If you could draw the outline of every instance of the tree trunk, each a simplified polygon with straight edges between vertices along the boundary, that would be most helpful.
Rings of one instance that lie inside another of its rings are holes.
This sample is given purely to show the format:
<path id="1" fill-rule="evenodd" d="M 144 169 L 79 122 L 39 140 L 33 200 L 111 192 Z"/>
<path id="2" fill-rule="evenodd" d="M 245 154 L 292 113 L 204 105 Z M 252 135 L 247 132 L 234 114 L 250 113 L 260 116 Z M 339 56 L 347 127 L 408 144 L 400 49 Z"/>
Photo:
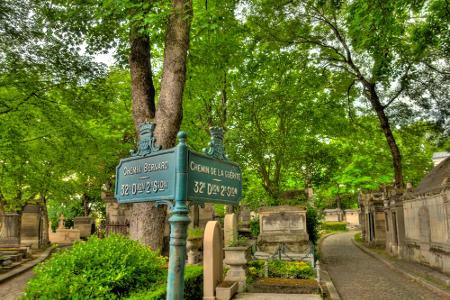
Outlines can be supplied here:
<path id="1" fill-rule="evenodd" d="M 176 140 L 176 135 L 180 128 L 182 117 L 182 100 L 186 71 L 186 59 L 189 42 L 189 34 L 192 11 L 192 3 L 188 0 L 173 0 L 173 10 L 170 17 L 166 35 L 163 70 L 159 103 L 155 118 L 156 127 L 155 134 L 158 144 L 165 148 L 174 147 Z M 166 206 L 155 207 L 150 203 L 135 203 L 133 207 L 132 219 L 130 223 L 130 236 L 156 249 L 162 248 L 166 217 Z M 132 74 L 132 86 L 140 92 L 133 93 L 133 114 L 136 128 L 147 119 L 152 119 L 154 115 L 154 87 L 152 97 L 144 97 L 151 95 L 150 91 L 145 92 L 146 85 L 139 82 L 145 76 L 136 76 L 136 83 L 133 79 L 132 57 L 142 59 L 144 55 L 143 45 L 131 40 L 132 50 L 130 57 L 130 67 Z M 147 54 L 149 75 L 151 79 L 150 66 L 150 53 L 148 48 Z M 141 45 L 133 49 L 133 45 Z M 147 104 L 149 109 L 143 109 Z"/>
<path id="2" fill-rule="evenodd" d="M 130 52 L 129 61 L 131 77 L 132 99 L 133 99 L 132 106 L 134 124 L 135 124 L 136 133 L 139 133 L 139 126 L 146 121 L 149 121 L 155 117 L 155 90 L 152 78 L 150 50 L 150 44 L 149 37 L 146 35 L 138 32 L 138 28 L 132 27 L 130 30 Z"/>
<path id="3" fill-rule="evenodd" d="M 376 113 L 380 123 L 380 126 L 384 134 L 386 139 L 392 156 L 394 171 L 395 179 L 394 186 L 397 188 L 403 188 L 403 178 L 401 160 L 401 154 L 392 132 L 388 119 L 384 111 L 384 108 L 380 101 L 375 88 L 375 84 L 371 84 L 368 90 L 368 97 L 371 104 Z"/>
<path id="4" fill-rule="evenodd" d="M 139 33 L 139 28 L 133 26 L 130 30 L 130 53 L 129 60 L 131 77 L 133 117 L 136 133 L 139 134 L 139 126 L 146 121 L 151 121 L 155 115 L 155 90 L 152 79 L 149 37 L 145 34 Z M 142 203 L 135 203 L 132 207 L 132 216 L 130 222 L 130 238 L 138 241 L 156 250 L 162 248 L 166 213 L 165 207 L 156 207 L 153 203 L 147 202 Z"/>
<path id="5" fill-rule="evenodd" d="M 186 76 L 186 67 L 187 53 L 189 45 L 189 34 L 192 15 L 192 4 L 191 0 L 172 0 L 173 10 L 170 17 L 165 40 L 165 45 L 162 80 L 158 107 L 156 112 L 155 121 L 157 125 L 155 129 L 155 135 L 158 142 L 163 148 L 169 148 L 174 146 L 176 142 L 176 136 L 180 128 L 182 119 L 182 100 Z"/>
<path id="6" fill-rule="evenodd" d="M 47 205 L 47 200 L 45 196 L 41 195 L 41 202 L 40 204 L 42 213 L 41 214 L 41 225 L 39 236 L 40 234 L 40 243 L 39 247 L 42 248 L 46 248 L 50 245 L 49 234 L 49 223 Z"/>

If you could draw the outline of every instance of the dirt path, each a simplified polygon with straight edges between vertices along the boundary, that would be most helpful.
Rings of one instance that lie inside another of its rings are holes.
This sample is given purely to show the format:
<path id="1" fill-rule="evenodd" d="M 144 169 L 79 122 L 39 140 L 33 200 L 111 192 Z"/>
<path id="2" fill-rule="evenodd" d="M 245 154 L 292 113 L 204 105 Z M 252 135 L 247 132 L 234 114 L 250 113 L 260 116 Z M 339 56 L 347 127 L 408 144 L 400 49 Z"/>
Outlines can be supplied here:
<path id="1" fill-rule="evenodd" d="M 0 299 L 5 300 L 14 300 L 19 299 L 22 294 L 23 294 L 27 281 L 34 275 L 31 269 L 5 282 L 1 283 L 0 284 Z"/>

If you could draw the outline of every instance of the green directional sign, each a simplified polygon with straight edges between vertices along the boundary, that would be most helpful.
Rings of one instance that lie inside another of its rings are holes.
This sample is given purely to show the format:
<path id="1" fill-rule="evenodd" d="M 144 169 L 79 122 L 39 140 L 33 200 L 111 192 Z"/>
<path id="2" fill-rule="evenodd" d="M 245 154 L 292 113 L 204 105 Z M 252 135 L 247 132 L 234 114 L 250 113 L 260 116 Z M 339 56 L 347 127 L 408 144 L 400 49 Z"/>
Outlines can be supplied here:
<path id="1" fill-rule="evenodd" d="M 241 171 L 238 165 L 228 161 L 215 159 L 199 153 L 189 151 L 188 158 L 188 173 L 187 196 L 188 200 L 195 202 L 204 202 L 221 203 L 233 205 L 237 205 L 241 197 L 242 191 Z"/>
<path id="2" fill-rule="evenodd" d="M 115 197 L 119 203 L 126 203 L 165 200 L 173 200 L 175 192 L 175 149 L 165 151 L 163 150 L 155 153 L 150 156 L 138 157 L 131 157 L 126 159 L 122 159 L 116 169 L 116 176 Z"/>

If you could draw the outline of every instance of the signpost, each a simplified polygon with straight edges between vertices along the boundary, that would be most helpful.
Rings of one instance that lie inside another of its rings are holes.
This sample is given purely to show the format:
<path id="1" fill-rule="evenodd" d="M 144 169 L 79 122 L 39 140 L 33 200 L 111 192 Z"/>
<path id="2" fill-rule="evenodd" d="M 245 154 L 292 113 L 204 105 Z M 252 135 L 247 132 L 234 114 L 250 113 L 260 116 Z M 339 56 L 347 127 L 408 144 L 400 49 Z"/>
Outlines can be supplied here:
<path id="1" fill-rule="evenodd" d="M 167 300 L 184 300 L 184 268 L 186 257 L 186 249 L 187 227 L 190 221 L 188 216 L 189 210 L 187 204 L 188 200 L 194 203 L 201 204 L 206 202 L 219 203 L 234 205 L 238 204 L 242 193 L 242 175 L 239 165 L 228 160 L 225 154 L 223 142 L 223 132 L 221 128 L 210 128 L 211 140 L 208 148 L 204 149 L 204 154 L 191 151 L 186 144 L 187 133 L 178 132 L 179 143 L 176 147 L 162 151 L 157 144 L 153 133 L 155 125 L 151 123 L 144 123 L 140 129 L 140 140 L 137 151 L 132 153 L 131 157 L 122 159 L 116 169 L 115 196 L 119 203 L 145 202 L 150 201 L 160 204 L 166 204 L 171 208 L 170 225 L 170 248 L 167 293 Z"/>

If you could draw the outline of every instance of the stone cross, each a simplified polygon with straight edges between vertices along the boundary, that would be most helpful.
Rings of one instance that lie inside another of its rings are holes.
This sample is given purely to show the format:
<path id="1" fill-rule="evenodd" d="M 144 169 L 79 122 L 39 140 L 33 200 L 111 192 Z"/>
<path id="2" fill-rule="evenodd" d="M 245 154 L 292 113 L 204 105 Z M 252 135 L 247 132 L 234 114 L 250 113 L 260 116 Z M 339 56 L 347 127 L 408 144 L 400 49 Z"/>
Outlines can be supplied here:
<path id="1" fill-rule="evenodd" d="M 63 229 L 65 228 L 64 223 L 65 218 L 64 217 L 63 212 L 60 216 L 58 225 L 58 229 Z"/>
<path id="2" fill-rule="evenodd" d="M 204 280 L 203 285 L 204 289 L 203 294 L 203 300 L 214 300 L 216 299 L 215 295 L 216 287 L 222 280 L 223 272 L 223 242 L 220 225 L 218 221 L 209 221 L 206 225 L 204 233 L 203 248 L 204 253 L 203 260 L 203 278 Z"/>

